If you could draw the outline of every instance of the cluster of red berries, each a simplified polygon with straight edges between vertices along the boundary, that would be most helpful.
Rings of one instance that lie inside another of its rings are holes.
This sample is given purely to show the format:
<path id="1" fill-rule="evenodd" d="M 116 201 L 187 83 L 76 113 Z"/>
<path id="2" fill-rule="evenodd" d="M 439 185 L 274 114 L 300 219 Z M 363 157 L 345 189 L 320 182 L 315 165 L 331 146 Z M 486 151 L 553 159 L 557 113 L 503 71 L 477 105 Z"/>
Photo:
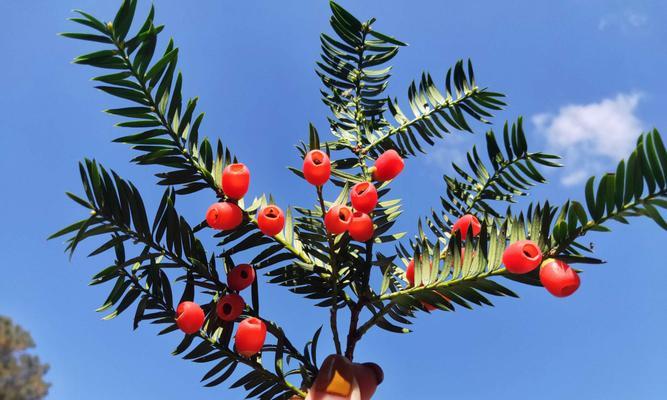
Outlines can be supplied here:
<path id="1" fill-rule="evenodd" d="M 211 228 L 221 230 L 232 230 L 238 227 L 243 221 L 243 212 L 236 202 L 242 198 L 247 193 L 250 181 L 250 173 L 247 167 L 241 163 L 228 165 L 223 171 L 222 178 L 222 190 L 229 201 L 219 202 L 215 203 L 208 208 L 206 215 L 206 221 Z M 274 236 L 281 232 L 285 223 L 285 218 L 282 210 L 278 207 L 274 205 L 268 205 L 260 210 L 257 215 L 257 223 L 260 230 L 265 234 L 269 236 Z"/>
<path id="2" fill-rule="evenodd" d="M 529 240 L 523 240 L 510 244 L 503 254 L 502 260 L 508 272 L 515 274 L 526 274 L 540 266 L 539 278 L 542 284 L 551 294 L 557 297 L 566 297 L 574 293 L 580 287 L 580 279 L 576 271 L 563 261 L 551 258 L 542 261 L 543 255 L 537 244 Z M 452 235 L 459 231 L 462 240 L 466 240 L 469 230 L 475 238 L 481 231 L 481 224 L 475 216 L 467 214 L 461 217 L 452 227 Z M 414 286 L 414 260 L 410 260 L 406 269 L 406 278 L 410 286 Z M 438 308 L 422 301 L 422 306 L 429 312 Z M 461 249 L 461 260 L 464 256 L 464 249 Z M 438 293 L 438 295 L 449 301 L 447 297 Z"/>
<path id="3" fill-rule="evenodd" d="M 523 274 L 528 273 L 534 270 L 539 266 L 539 277 L 542 284 L 551 294 L 557 297 L 567 297 L 574 293 L 580 286 L 580 279 L 576 271 L 563 261 L 551 258 L 543 260 L 543 255 L 537 244 L 529 240 L 523 240 L 510 244 L 503 254 L 503 263 L 508 271 L 515 274 Z"/>
<path id="4" fill-rule="evenodd" d="M 328 233 L 336 235 L 348 232 L 352 239 L 361 242 L 366 242 L 372 239 L 374 234 L 374 228 L 373 221 L 370 215 L 376 207 L 378 200 L 378 194 L 375 185 L 371 182 L 360 182 L 353 186 L 350 193 L 351 208 L 346 205 L 334 205 L 326 213 L 324 219 L 325 227 Z M 331 162 L 327 154 L 319 150 L 312 150 L 305 155 L 302 172 L 307 182 L 318 187 L 323 185 L 329 180 L 331 173 Z M 379 156 L 370 170 L 374 179 L 381 182 L 391 180 L 398 176 L 404 167 L 404 162 L 398 153 L 394 150 L 388 150 Z"/>
<path id="5" fill-rule="evenodd" d="M 515 274 L 526 274 L 540 267 L 539 275 L 542 285 L 553 295 L 557 297 L 566 297 L 574 293 L 580 287 L 580 279 L 576 271 L 563 261 L 550 258 L 543 261 L 542 251 L 536 243 L 530 240 L 522 240 L 510 244 L 503 253 L 502 261 L 508 272 Z M 464 215 L 453 225 L 453 232 L 461 230 L 461 237 L 464 241 L 471 225 L 473 236 L 477 236 L 481 230 L 481 225 L 474 215 Z"/>
<path id="6" fill-rule="evenodd" d="M 227 276 L 227 285 L 231 292 L 220 298 L 216 305 L 216 315 L 223 321 L 232 322 L 239 318 L 245 309 L 246 304 L 244 300 L 238 293 L 251 285 L 257 277 L 254 268 L 248 264 L 240 264 L 232 269 Z M 245 357 L 250 357 L 258 353 L 264 345 L 267 329 L 263 321 L 254 317 L 247 317 L 239 323 L 235 337 L 235 347 L 237 352 Z M 177 326 L 186 334 L 192 334 L 198 332 L 202 327 L 205 321 L 205 313 L 199 305 L 189 300 L 178 305 L 176 319 Z"/>
<path id="7" fill-rule="evenodd" d="M 361 182 L 353 187 L 350 196 L 352 205 L 355 211 L 344 205 L 333 206 L 325 215 L 325 224 L 327 231 L 333 234 L 340 234 L 347 231 L 354 240 L 365 242 L 372 238 L 374 233 L 373 222 L 369 215 L 374 210 L 378 200 L 377 190 L 372 182 Z M 225 201 L 215 203 L 208 208 L 206 215 L 206 221 L 211 228 L 219 230 L 233 230 L 242 223 L 244 215 L 237 203 L 247 193 L 250 182 L 250 173 L 247 167 L 241 163 L 227 165 L 222 174 L 222 190 L 226 198 Z M 216 314 L 223 321 L 232 322 L 240 317 L 246 306 L 245 301 L 238 293 L 252 284 L 256 277 L 253 267 L 247 264 L 241 264 L 232 269 L 227 275 L 229 292 L 216 303 Z M 240 322 L 235 337 L 235 347 L 237 352 L 245 357 L 249 357 L 258 353 L 264 344 L 266 336 L 266 325 L 259 318 L 249 317 Z M 317 186 L 322 186 L 329 180 L 331 173 L 331 162 L 327 154 L 319 150 L 313 150 L 306 155 L 303 165 L 303 174 L 308 182 Z M 178 327 L 187 334 L 193 334 L 201 329 L 205 321 L 205 313 L 199 305 L 189 300 L 180 304 L 177 309 L 176 322 Z M 402 170 L 404 166 L 403 161 L 396 151 L 390 150 L 379 156 L 371 170 L 374 180 L 383 181 L 394 179 Z M 285 217 L 283 211 L 275 205 L 269 205 L 258 211 L 257 224 L 260 231 L 269 236 L 275 236 L 283 230 L 285 223 Z"/>

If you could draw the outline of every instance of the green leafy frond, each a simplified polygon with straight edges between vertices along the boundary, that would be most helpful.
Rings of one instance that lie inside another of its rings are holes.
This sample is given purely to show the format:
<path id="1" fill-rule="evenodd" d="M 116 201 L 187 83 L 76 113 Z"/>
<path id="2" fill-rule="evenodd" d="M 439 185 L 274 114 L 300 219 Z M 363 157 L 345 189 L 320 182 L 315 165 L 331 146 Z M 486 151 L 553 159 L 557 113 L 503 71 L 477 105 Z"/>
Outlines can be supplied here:
<path id="1" fill-rule="evenodd" d="M 115 142 L 127 143 L 142 154 L 134 158 L 134 162 L 143 165 L 162 165 L 170 170 L 157 174 L 159 185 L 174 186 L 177 194 L 190 194 L 206 188 L 212 188 L 219 197 L 225 197 L 221 187 L 222 171 L 226 165 L 238 161 L 231 151 L 218 139 L 214 144 L 206 138 L 200 140 L 199 133 L 204 114 L 196 112 L 197 98 L 184 101 L 182 93 L 183 77 L 177 72 L 178 50 L 171 39 L 160 57 L 155 57 L 158 35 L 162 30 L 162 26 L 154 26 L 154 8 L 150 11 L 144 23 L 139 27 L 135 36 L 129 39 L 125 39 L 133 20 L 136 1 L 124 1 L 112 26 L 104 24 L 89 14 L 78 11 L 82 18 L 72 18 L 73 21 L 94 29 L 101 33 L 108 40 L 100 40 L 87 34 L 66 33 L 62 36 L 111 44 L 109 49 L 95 52 L 75 58 L 75 63 L 120 70 L 114 73 L 97 77 L 93 80 L 104 83 L 98 89 L 136 104 L 128 107 L 107 110 L 108 113 L 127 118 L 117 126 L 138 130 L 130 135 L 117 138 Z M 281 235 L 272 239 L 305 263 L 310 261 L 307 255 L 299 250 L 298 237 L 291 244 Z M 256 220 L 250 215 L 246 215 L 249 221 L 256 226 Z M 296 236 L 289 232 L 285 232 L 285 236 Z"/>
<path id="2" fill-rule="evenodd" d="M 503 153 L 493 130 L 486 133 L 486 148 L 490 165 L 482 160 L 475 145 L 466 155 L 468 169 L 453 163 L 453 168 L 458 176 L 454 177 L 444 176 L 446 187 L 446 194 L 440 199 L 443 209 L 441 213 L 433 212 L 426 220 L 427 226 L 437 237 L 445 237 L 451 229 L 451 222 L 466 214 L 489 215 L 497 218 L 502 216 L 493 206 L 494 202 L 515 203 L 515 196 L 525 196 L 530 188 L 537 183 L 545 183 L 546 179 L 538 169 L 539 165 L 551 167 L 559 167 L 558 156 L 540 152 L 529 152 L 521 117 L 511 127 L 506 123 L 503 130 L 502 141 Z"/>
<path id="3" fill-rule="evenodd" d="M 321 34 L 321 59 L 317 64 L 317 73 L 325 88 L 322 92 L 323 100 L 333 113 L 330 123 L 334 134 L 345 140 L 356 141 L 358 136 L 368 132 L 359 132 L 359 122 L 364 121 L 363 128 L 372 131 L 387 125 L 382 116 L 386 110 L 387 101 L 383 93 L 387 86 L 390 75 L 391 67 L 384 67 L 398 52 L 399 48 L 405 44 L 373 29 L 374 18 L 363 23 L 335 2 L 330 2 L 332 13 L 330 24 L 336 34 L 335 38 L 327 34 Z"/>
<path id="4" fill-rule="evenodd" d="M 90 210 L 90 217 L 75 223 L 51 236 L 50 239 L 70 234 L 66 249 L 71 255 L 83 240 L 103 235 L 111 236 L 107 241 L 91 252 L 90 256 L 97 255 L 122 245 L 126 242 L 139 242 L 147 246 L 143 258 L 134 261 L 149 261 L 159 256 L 169 258 L 173 264 L 167 266 L 184 268 L 195 274 L 195 278 L 209 279 L 223 290 L 226 286 L 219 281 L 215 265 L 210 263 L 203 245 L 195 236 L 192 228 L 183 217 L 178 214 L 175 208 L 176 195 L 170 188 L 165 191 L 151 225 L 141 194 L 134 184 L 122 178 L 114 172 L 110 172 L 93 160 L 86 160 L 79 165 L 84 194 L 84 198 L 69 193 L 70 198 L 76 198 L 78 203 Z M 94 278 L 93 283 L 112 279 L 117 272 L 113 268 Z"/>
<path id="5" fill-rule="evenodd" d="M 555 257 L 570 263 L 599 264 L 602 260 L 586 255 L 592 251 L 576 241 L 590 231 L 609 231 L 605 224 L 611 220 L 628 224 L 627 217 L 646 216 L 667 230 L 664 219 L 658 208 L 667 208 L 667 152 L 659 133 L 655 130 L 638 138 L 637 146 L 628 159 L 619 163 L 615 173 L 604 174 L 596 188 L 594 177 L 590 179 L 586 187 L 586 206 L 576 201 L 569 201 L 559 208 L 550 206 L 548 202 L 542 205 L 529 206 L 525 214 L 514 216 L 509 213 L 501 220 L 490 215 L 483 221 L 481 234 L 462 243 L 459 233 L 450 240 L 440 237 L 434 242 L 430 241 L 420 225 L 417 240 L 408 249 L 399 244 L 397 252 L 405 260 L 415 259 L 415 287 L 397 285 L 400 279 L 405 279 L 402 269 L 392 263 L 385 271 L 381 293 L 372 308 L 373 317 L 359 329 L 366 330 L 375 324 L 383 324 L 384 329 L 397 332 L 406 331 L 401 326 L 427 303 L 445 311 L 454 310 L 456 305 L 469 309 L 473 305 L 493 305 L 487 296 L 516 296 L 492 277 L 502 277 L 528 285 L 541 286 L 537 270 L 525 275 L 515 275 L 507 272 L 502 265 L 502 255 L 507 245 L 520 240 L 529 239 L 536 242 L 546 257 Z M 467 237 L 473 237 L 470 231 Z"/>
<path id="6" fill-rule="evenodd" d="M 613 220 L 624 224 L 628 223 L 628 217 L 644 216 L 651 219 L 662 228 L 667 230 L 667 222 L 659 210 L 667 208 L 667 151 L 658 130 L 654 130 L 638 138 L 636 147 L 627 160 L 620 161 L 614 173 L 604 174 L 597 184 L 592 176 L 587 182 L 585 190 L 585 205 L 575 201 L 568 202 L 561 208 L 561 212 L 553 228 L 553 246 L 559 250 L 578 255 L 575 239 L 591 231 L 609 231 L 606 223 Z"/>
<path id="7" fill-rule="evenodd" d="M 133 22 L 136 1 L 125 1 L 111 25 L 104 24 L 89 14 L 78 12 L 83 18 L 72 18 L 73 21 L 98 30 L 103 36 L 83 33 L 65 33 L 61 35 L 71 38 L 108 44 L 109 48 L 76 57 L 74 63 L 93 66 L 98 68 L 119 70 L 113 73 L 96 77 L 92 80 L 100 83 L 98 89 L 114 96 L 135 103 L 130 107 L 109 109 L 105 112 L 124 118 L 116 126 L 133 129 L 132 134 L 116 138 L 114 142 L 125 143 L 141 153 L 132 162 L 143 165 L 160 165 L 170 169 L 166 172 L 158 173 L 159 184 L 178 187 L 177 194 L 193 193 L 209 186 L 220 193 L 220 173 L 225 165 L 236 161 L 229 149 L 218 139 L 214 149 L 208 139 L 199 140 L 199 132 L 204 114 L 196 112 L 197 98 L 185 100 L 182 93 L 183 79 L 181 73 L 177 72 L 178 50 L 171 39 L 161 55 L 156 55 L 158 36 L 163 27 L 153 25 L 154 9 L 152 8 L 145 21 L 138 29 L 134 37 L 125 39 Z"/>
<path id="8" fill-rule="evenodd" d="M 389 110 L 398 125 L 383 129 L 378 133 L 369 135 L 367 144 L 361 152 L 376 155 L 385 150 L 394 148 L 406 155 L 414 155 L 418 152 L 424 152 L 423 144 L 433 145 L 436 141 L 452 130 L 473 131 L 468 122 L 470 118 L 487 124 L 487 118 L 493 117 L 491 112 L 502 109 L 505 104 L 501 99 L 505 96 L 479 87 L 475 81 L 472 64 L 469 60 L 466 68 L 463 61 L 459 61 L 454 68 L 448 71 L 445 78 L 445 92 L 438 89 L 430 74 L 423 74 L 418 86 L 414 81 L 408 89 L 409 106 L 412 112 L 411 118 L 401 110 L 396 100 L 389 102 Z"/>
<path id="9" fill-rule="evenodd" d="M 173 289 L 167 270 L 184 270 L 185 274 L 175 279 L 186 282 L 181 301 L 195 299 L 195 287 L 212 296 L 213 300 L 201 306 L 207 315 L 207 323 L 199 334 L 203 341 L 184 358 L 198 362 L 218 362 L 205 376 L 206 386 L 213 386 L 221 383 L 230 377 L 240 362 L 253 368 L 252 376 L 244 375 L 248 381 L 245 386 L 257 392 L 258 398 L 273 399 L 298 390 L 286 381 L 281 369 L 272 374 L 255 361 L 245 359 L 228 347 L 233 325 L 218 320 L 215 314 L 215 303 L 218 297 L 227 293 L 227 287 L 219 278 L 214 257 L 208 258 L 201 243 L 194 235 L 193 230 L 175 210 L 176 193 L 170 188 L 165 191 L 152 224 L 150 224 L 140 193 L 132 183 L 122 179 L 114 171 L 109 172 L 95 161 L 87 160 L 79 165 L 85 196 L 68 195 L 90 211 L 92 215 L 86 220 L 78 222 L 54 234 L 51 239 L 69 234 L 67 250 L 71 252 L 85 239 L 108 234 L 108 240 L 89 254 L 97 255 L 112 249 L 115 253 L 115 262 L 92 277 L 91 285 L 114 282 L 109 294 L 97 312 L 112 310 L 104 319 L 112 319 L 136 304 L 133 323 L 136 330 L 141 321 L 167 325 L 158 334 L 165 334 L 176 330 Z M 299 361 L 299 373 L 311 380 L 317 370 L 288 340 L 280 327 L 266 320 L 270 333 L 278 339 L 278 345 L 267 347 L 264 352 L 276 352 L 276 357 Z M 125 247 L 127 243 L 140 245 L 141 250 L 136 256 L 127 257 Z M 185 336 L 176 353 L 184 352 L 196 335 Z M 248 315 L 257 316 L 253 308 L 248 308 Z M 256 380 L 262 378 L 262 391 Z M 265 382 L 271 382 L 270 388 Z"/>

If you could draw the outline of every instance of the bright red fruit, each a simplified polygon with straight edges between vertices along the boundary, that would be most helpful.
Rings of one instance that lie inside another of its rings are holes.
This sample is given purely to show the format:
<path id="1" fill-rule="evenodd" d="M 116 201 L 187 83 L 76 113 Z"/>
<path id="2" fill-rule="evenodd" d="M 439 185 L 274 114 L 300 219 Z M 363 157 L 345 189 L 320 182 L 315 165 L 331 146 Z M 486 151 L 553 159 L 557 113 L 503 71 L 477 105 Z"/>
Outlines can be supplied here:
<path id="1" fill-rule="evenodd" d="M 374 210 L 378 200 L 378 194 L 374 185 L 369 182 L 362 182 L 354 185 L 351 190 L 350 197 L 353 208 L 357 211 L 369 214 Z"/>
<path id="2" fill-rule="evenodd" d="M 329 209 L 324 218 L 325 226 L 328 232 L 334 234 L 340 234 L 346 231 L 351 223 L 353 214 L 349 207 L 342 205 L 335 205 Z"/>
<path id="3" fill-rule="evenodd" d="M 328 181 L 331 173 L 331 163 L 327 154 L 319 150 L 312 150 L 306 154 L 303 163 L 303 173 L 306 180 L 311 184 L 317 186 L 322 186 Z"/>
<path id="4" fill-rule="evenodd" d="M 414 286 L 414 268 L 415 268 L 414 264 L 414 260 L 410 260 L 410 261 L 406 269 L 406 278 L 409 284 L 409 286 Z"/>
<path id="5" fill-rule="evenodd" d="M 252 284 L 256 277 L 256 274 L 254 269 L 251 265 L 247 264 L 239 264 L 230 271 L 227 276 L 227 283 L 230 289 L 237 291 L 240 291 L 246 288 Z"/>
<path id="6" fill-rule="evenodd" d="M 524 240 L 513 243 L 504 251 L 502 261 L 508 271 L 515 274 L 524 274 L 533 270 L 539 266 L 542 260 L 542 253 L 537 244 L 529 240 Z"/>
<path id="7" fill-rule="evenodd" d="M 198 332 L 204 324 L 205 314 L 199 305 L 190 301 L 186 301 L 179 304 L 176 311 L 176 323 L 180 330 L 187 334 L 192 334 Z"/>
<path id="8" fill-rule="evenodd" d="M 415 269 L 414 260 L 410 260 L 410 261 L 406 269 L 406 278 L 409 282 L 409 286 L 414 286 L 414 279 Z M 423 301 L 420 302 L 426 311 L 430 312 L 438 309 L 437 307 L 427 303 Z M 450 300 L 449 298 L 439 293 L 436 293 L 442 298 L 449 302 Z"/>
<path id="9" fill-rule="evenodd" d="M 566 297 L 574 293 L 580 287 L 580 279 L 576 271 L 563 261 L 552 259 L 545 260 L 540 269 L 540 280 L 543 286 L 553 295 L 557 297 Z"/>
<path id="10" fill-rule="evenodd" d="M 235 228 L 240 225 L 243 219 L 243 212 L 236 204 L 227 202 L 218 202 L 209 207 L 206 214 L 206 221 L 211 228 L 221 230 L 230 230 Z"/>
<path id="11" fill-rule="evenodd" d="M 219 300 L 216 306 L 216 312 L 219 318 L 223 320 L 228 322 L 236 320 L 242 313 L 245 307 L 245 302 L 242 297 L 237 294 L 227 294 Z"/>
<path id="12" fill-rule="evenodd" d="M 404 163 L 402 157 L 393 149 L 385 152 L 379 156 L 375 162 L 373 174 L 373 178 L 378 181 L 387 181 L 393 179 L 400 174 L 404 167 Z"/>
<path id="13" fill-rule="evenodd" d="M 238 327 L 235 337 L 235 346 L 238 353 L 245 357 L 250 357 L 260 352 L 265 341 L 267 329 L 263 321 L 254 317 L 249 317 L 241 322 Z"/>
<path id="14" fill-rule="evenodd" d="M 467 234 L 471 225 L 472 227 L 472 233 L 475 237 L 479 235 L 481 231 L 481 225 L 478 219 L 472 215 L 468 214 L 463 216 L 458 220 L 454 224 L 452 228 L 452 236 L 458 231 L 462 232 L 461 233 L 461 239 L 466 241 Z"/>
<path id="15" fill-rule="evenodd" d="M 274 205 L 268 205 L 259 211 L 257 218 L 258 227 L 265 235 L 274 236 L 281 232 L 285 223 L 285 217 L 283 211 L 278 207 Z"/>
<path id="16" fill-rule="evenodd" d="M 222 187 L 223 191 L 227 197 L 238 200 L 242 198 L 247 193 L 250 181 L 250 173 L 247 167 L 243 163 L 229 164 L 224 170 L 222 176 Z"/>
<path id="17" fill-rule="evenodd" d="M 372 238 L 374 233 L 374 229 L 373 222 L 369 215 L 362 212 L 357 211 L 353 213 L 352 219 L 348 227 L 348 231 L 351 237 L 355 240 L 361 242 L 366 242 Z"/>
<path id="18" fill-rule="evenodd" d="M 415 265 L 414 260 L 410 260 L 406 269 L 406 278 L 409 282 L 409 286 L 414 286 L 415 284 L 414 278 L 415 270 Z M 427 272 L 424 265 L 422 265 L 422 270 L 427 273 L 430 273 L 430 267 L 428 271 Z"/>

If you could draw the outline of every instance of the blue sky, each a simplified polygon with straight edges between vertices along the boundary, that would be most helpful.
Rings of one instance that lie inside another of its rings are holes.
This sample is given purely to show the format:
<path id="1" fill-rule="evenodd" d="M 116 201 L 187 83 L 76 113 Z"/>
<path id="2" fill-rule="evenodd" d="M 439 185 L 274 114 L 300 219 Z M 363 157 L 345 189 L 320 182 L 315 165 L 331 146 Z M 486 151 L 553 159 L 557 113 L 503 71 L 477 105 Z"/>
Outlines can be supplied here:
<path id="1" fill-rule="evenodd" d="M 143 327 L 133 334 L 128 314 L 108 323 L 93 311 L 103 300 L 108 288 L 87 287 L 88 278 L 109 261 L 103 258 L 87 259 L 82 251 L 69 262 L 60 243 L 44 240 L 49 234 L 81 216 L 81 210 L 63 195 L 64 190 L 79 191 L 77 161 L 90 155 L 134 181 L 154 207 L 160 193 L 151 170 L 129 165 L 130 150 L 109 141 L 122 133 L 113 118 L 99 111 L 119 103 L 93 89 L 93 70 L 70 64 L 72 58 L 93 48 L 55 35 L 76 28 L 66 21 L 72 8 L 82 8 L 103 19 L 111 19 L 118 1 L 40 1 L 0 3 L 4 29 L 0 37 L 2 84 L 0 130 L 6 142 L 0 164 L 3 187 L 0 199 L 2 266 L 0 285 L 0 314 L 9 315 L 34 334 L 38 354 L 53 367 L 47 377 L 53 384 L 49 400 L 92 399 L 241 399 L 243 392 L 201 388 L 199 381 L 206 368 L 171 356 L 179 335 L 156 337 L 154 327 Z M 408 84 L 425 69 L 441 80 L 458 58 L 473 58 L 479 84 L 508 94 L 509 108 L 493 121 L 498 124 L 524 114 L 532 149 L 554 150 L 566 155 L 567 168 L 548 174 L 551 185 L 537 189 L 532 197 L 557 202 L 582 196 L 582 175 L 606 170 L 620 158 L 642 128 L 667 128 L 667 83 L 662 72 L 667 69 L 667 3 L 658 1 L 565 0 L 556 2 L 518 0 L 513 2 L 395 1 L 341 2 L 360 18 L 378 17 L 376 28 L 411 44 L 397 56 L 390 92 L 405 102 Z M 590 237 L 607 265 L 586 268 L 579 293 L 562 301 L 539 289 L 512 285 L 523 298 L 496 300 L 496 307 L 420 316 L 411 335 L 393 335 L 375 329 L 360 344 L 357 359 L 375 361 L 384 367 L 386 379 L 376 398 L 535 399 L 664 399 L 667 395 L 667 369 L 666 266 L 658 246 L 667 236 L 650 222 L 635 220 L 631 226 L 613 226 L 615 233 Z M 311 204 L 313 194 L 282 166 L 299 164 L 293 144 L 306 137 L 309 120 L 325 132 L 327 111 L 319 99 L 319 82 L 312 69 L 319 53 L 319 32 L 329 29 L 326 1 L 182 2 L 156 0 L 157 18 L 176 39 L 187 95 L 200 97 L 200 109 L 207 112 L 204 129 L 210 137 L 220 136 L 253 170 L 251 193 L 272 192 L 281 204 Z M 456 135 L 432 148 L 428 156 L 409 160 L 404 175 L 395 182 L 396 193 L 407 200 L 399 228 L 413 233 L 417 217 L 437 205 L 442 173 L 483 135 Z M 264 288 L 264 312 L 281 323 L 296 343 L 304 343 L 328 314 L 277 286 Z M 181 212 L 195 221 L 212 200 L 208 193 L 179 201 Z M 320 355 L 332 350 L 323 340 Z M 144 13 L 149 2 L 139 2 Z"/>

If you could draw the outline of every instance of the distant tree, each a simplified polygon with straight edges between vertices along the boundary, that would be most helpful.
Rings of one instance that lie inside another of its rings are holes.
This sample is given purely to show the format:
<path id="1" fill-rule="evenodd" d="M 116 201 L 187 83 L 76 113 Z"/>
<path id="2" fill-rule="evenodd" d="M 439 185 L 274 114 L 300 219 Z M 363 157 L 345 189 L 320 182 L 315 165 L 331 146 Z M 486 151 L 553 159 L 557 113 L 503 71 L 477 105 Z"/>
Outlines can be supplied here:
<path id="1" fill-rule="evenodd" d="M 42 364 L 37 356 L 25 353 L 27 349 L 34 348 L 35 344 L 30 334 L 21 327 L 15 324 L 7 317 L 0 316 L 0 400 L 36 400 L 45 398 L 51 385 L 42 379 L 50 367 L 46 364 Z"/>

